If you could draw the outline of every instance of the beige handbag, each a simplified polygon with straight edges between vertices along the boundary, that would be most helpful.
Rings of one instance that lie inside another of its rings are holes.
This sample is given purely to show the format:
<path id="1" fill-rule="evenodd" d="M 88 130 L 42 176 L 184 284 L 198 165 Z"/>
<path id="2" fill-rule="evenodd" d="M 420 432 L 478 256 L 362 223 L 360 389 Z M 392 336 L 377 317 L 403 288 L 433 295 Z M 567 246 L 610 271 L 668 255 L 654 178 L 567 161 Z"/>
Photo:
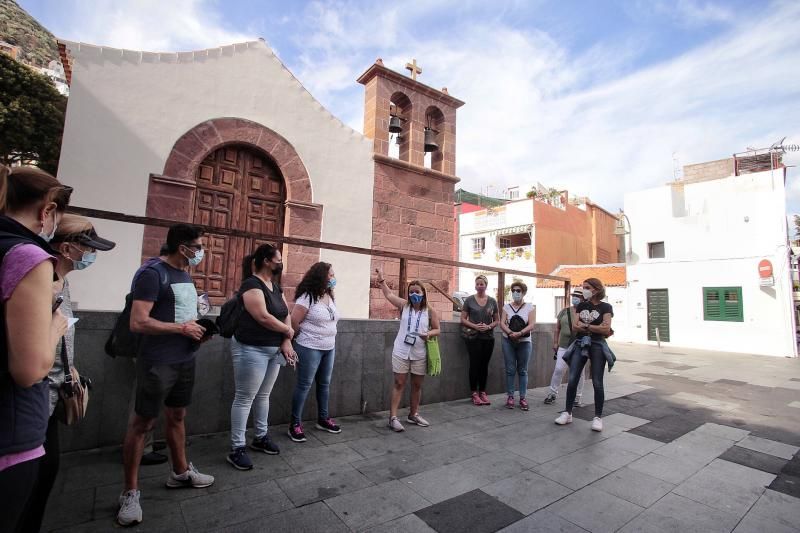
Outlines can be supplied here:
<path id="1" fill-rule="evenodd" d="M 87 378 L 81 377 L 74 367 L 70 367 L 67 354 L 65 339 L 62 336 L 61 349 L 61 357 L 64 370 L 65 378 L 59 389 L 59 400 L 56 408 L 55 413 L 59 421 L 67 425 L 72 425 L 82 420 L 85 416 L 89 398 L 89 389 L 91 386 L 91 381 Z"/>

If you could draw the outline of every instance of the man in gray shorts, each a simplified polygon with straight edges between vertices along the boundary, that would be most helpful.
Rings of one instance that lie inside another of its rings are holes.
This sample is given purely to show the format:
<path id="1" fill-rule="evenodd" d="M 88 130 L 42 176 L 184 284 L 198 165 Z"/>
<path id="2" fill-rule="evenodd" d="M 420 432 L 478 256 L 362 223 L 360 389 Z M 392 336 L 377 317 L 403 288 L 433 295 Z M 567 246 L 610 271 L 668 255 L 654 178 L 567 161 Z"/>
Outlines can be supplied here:
<path id="1" fill-rule="evenodd" d="M 215 481 L 212 476 L 200 473 L 186 458 L 184 420 L 187 407 L 191 402 L 195 373 L 195 351 L 206 330 L 197 323 L 197 293 L 187 267 L 199 264 L 203 257 L 202 232 L 191 226 L 180 224 L 170 227 L 167 237 L 167 255 L 141 271 L 134 281 L 130 328 L 132 332 L 141 334 L 143 338 L 136 364 L 136 390 L 135 413 L 131 416 L 123 446 L 125 487 L 119 498 L 120 508 L 116 519 L 120 525 L 127 526 L 143 521 L 138 486 L 138 470 L 147 432 L 151 430 L 164 403 L 166 423 L 165 434 L 171 457 L 171 471 L 166 481 L 167 488 L 195 487 L 201 488 L 210 486 Z"/>

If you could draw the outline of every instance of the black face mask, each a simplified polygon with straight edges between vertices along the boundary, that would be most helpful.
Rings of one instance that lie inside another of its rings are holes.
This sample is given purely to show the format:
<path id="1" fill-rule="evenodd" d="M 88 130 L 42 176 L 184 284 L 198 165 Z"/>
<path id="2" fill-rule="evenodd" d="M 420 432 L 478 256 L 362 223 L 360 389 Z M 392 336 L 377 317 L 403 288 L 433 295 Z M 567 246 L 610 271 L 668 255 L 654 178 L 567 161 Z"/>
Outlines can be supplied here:
<path id="1" fill-rule="evenodd" d="M 283 269 L 283 264 L 281 263 L 272 269 L 272 274 L 276 276 L 280 275 L 282 273 Z"/>

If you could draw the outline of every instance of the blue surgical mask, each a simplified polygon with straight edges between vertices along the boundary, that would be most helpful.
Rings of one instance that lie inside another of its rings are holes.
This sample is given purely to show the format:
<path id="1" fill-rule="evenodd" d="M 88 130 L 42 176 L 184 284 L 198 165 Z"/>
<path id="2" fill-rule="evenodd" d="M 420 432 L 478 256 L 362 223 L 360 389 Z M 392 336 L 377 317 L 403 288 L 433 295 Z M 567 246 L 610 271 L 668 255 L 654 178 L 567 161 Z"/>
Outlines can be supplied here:
<path id="1" fill-rule="evenodd" d="M 333 289 L 336 285 L 337 281 L 336 278 L 332 278 L 328 280 L 328 287 L 329 289 Z"/>
<path id="2" fill-rule="evenodd" d="M 410 300 L 413 305 L 418 305 L 422 303 L 424 296 L 421 294 L 415 293 L 411 293 L 409 296 Z"/>
<path id="3" fill-rule="evenodd" d="M 571 300 L 572 305 L 575 306 L 576 306 L 582 302 L 581 298 L 577 297 L 572 297 Z"/>
<path id="4" fill-rule="evenodd" d="M 187 258 L 189 265 L 193 266 L 197 266 L 202 260 L 204 257 L 204 249 L 199 249 L 201 250 L 196 250 L 194 256 L 190 258 Z"/>
<path id="5" fill-rule="evenodd" d="M 521 292 L 512 291 L 512 297 L 514 301 L 514 302 L 518 303 L 523 300 L 523 296 Z"/>
<path id="6" fill-rule="evenodd" d="M 84 252 L 80 260 L 73 260 L 73 270 L 82 270 L 92 265 L 96 260 L 97 255 L 96 252 Z"/>

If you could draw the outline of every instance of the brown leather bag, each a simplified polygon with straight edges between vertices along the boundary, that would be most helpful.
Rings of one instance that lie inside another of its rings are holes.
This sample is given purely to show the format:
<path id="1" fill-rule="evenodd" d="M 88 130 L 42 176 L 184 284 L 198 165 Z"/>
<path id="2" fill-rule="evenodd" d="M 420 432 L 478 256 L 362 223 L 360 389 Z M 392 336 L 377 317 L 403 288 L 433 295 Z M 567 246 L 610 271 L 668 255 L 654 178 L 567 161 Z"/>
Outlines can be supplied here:
<path id="1" fill-rule="evenodd" d="M 64 383 L 62 383 L 59 389 L 59 399 L 55 413 L 59 421 L 67 425 L 72 425 L 82 420 L 85 416 L 89 399 L 89 389 L 91 386 L 91 381 L 86 378 L 81 377 L 74 367 L 70 367 L 68 359 L 65 339 L 62 336 L 61 347 L 61 356 L 65 377 Z"/>

